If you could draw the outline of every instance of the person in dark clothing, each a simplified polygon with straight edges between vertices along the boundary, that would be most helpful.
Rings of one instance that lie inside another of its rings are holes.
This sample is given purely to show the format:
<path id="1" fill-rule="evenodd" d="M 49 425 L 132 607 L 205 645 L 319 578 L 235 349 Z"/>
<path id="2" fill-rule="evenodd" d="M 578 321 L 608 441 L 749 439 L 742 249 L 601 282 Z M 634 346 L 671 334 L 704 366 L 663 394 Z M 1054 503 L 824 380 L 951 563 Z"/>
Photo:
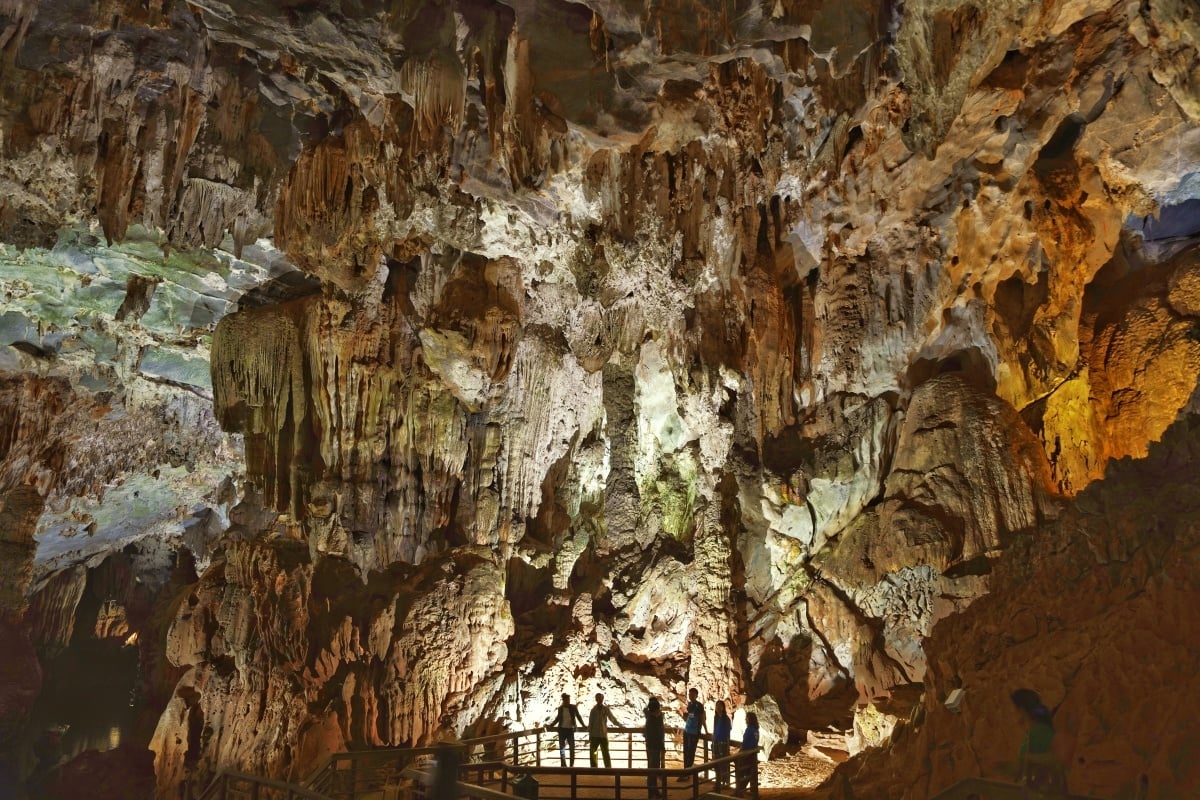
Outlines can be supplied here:
<path id="1" fill-rule="evenodd" d="M 651 696 L 645 710 L 645 720 L 644 735 L 646 746 L 647 769 L 661 769 L 664 765 L 665 741 L 664 721 L 660 703 L 657 698 Z M 648 797 L 666 796 L 665 778 L 651 773 L 647 779 Z M 663 784 L 660 789 L 660 779 Z"/>
<path id="2" fill-rule="evenodd" d="M 1012 703 L 1022 712 L 1027 724 L 1027 731 L 1018 751 L 1018 781 L 1028 788 L 1040 791 L 1066 792 L 1065 771 L 1051 751 L 1055 732 L 1053 726 L 1053 712 L 1045 706 L 1036 692 L 1029 689 L 1018 689 L 1011 694 Z"/>
<path id="3" fill-rule="evenodd" d="M 712 733 L 713 761 L 730 756 L 731 720 L 726 709 L 725 701 L 717 701 L 715 709 Z M 729 783 L 729 762 L 716 766 L 716 781 L 718 789 L 727 787 Z"/>
<path id="4" fill-rule="evenodd" d="M 752 752 L 737 761 L 736 791 L 734 795 L 741 796 L 746 787 L 750 787 L 752 796 L 757 794 L 758 778 L 757 754 Z M 759 746 L 759 725 L 756 713 L 749 712 L 746 719 L 746 727 L 741 744 L 741 751 L 751 751 Z"/>
<path id="5" fill-rule="evenodd" d="M 685 722 L 683 736 L 683 765 L 685 769 L 693 766 L 698 743 L 702 732 L 707 733 L 706 715 L 703 707 L 698 698 L 698 691 L 695 687 L 689 691 L 689 700 L 685 712 Z M 680 776 L 678 780 L 682 782 L 691 779 L 687 776 Z"/>
<path id="6" fill-rule="evenodd" d="M 458 789 L 460 758 L 458 749 L 449 744 L 443 744 L 438 747 L 433 766 L 431 782 L 429 788 L 429 800 L 456 800 L 459 794 Z"/>
<path id="7" fill-rule="evenodd" d="M 553 725 L 557 732 L 561 766 L 567 766 L 566 753 L 570 751 L 570 764 L 573 768 L 575 761 L 575 743 L 574 736 L 577 722 L 582 727 L 583 720 L 575 704 L 571 703 L 569 694 L 563 692 L 562 703 L 558 709 Z"/>

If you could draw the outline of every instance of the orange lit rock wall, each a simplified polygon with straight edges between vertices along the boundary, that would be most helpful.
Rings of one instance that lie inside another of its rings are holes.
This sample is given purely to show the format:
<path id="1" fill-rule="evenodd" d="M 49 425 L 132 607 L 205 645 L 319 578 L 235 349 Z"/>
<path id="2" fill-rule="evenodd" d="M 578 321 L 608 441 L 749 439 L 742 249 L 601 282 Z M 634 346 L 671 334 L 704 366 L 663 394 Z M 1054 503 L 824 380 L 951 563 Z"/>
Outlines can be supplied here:
<path id="1" fill-rule="evenodd" d="M 856 797 L 925 798 L 965 776 L 986 775 L 1001 778 L 1013 770 L 1024 727 L 1008 696 L 1015 688 L 1034 688 L 1055 712 L 1055 752 L 1067 766 L 1070 791 L 1104 797 L 1135 793 L 1144 775 L 1152 797 L 1183 796 L 1200 778 L 1193 755 L 1200 731 L 1190 698 L 1198 690 L 1196 672 L 1182 665 L 1196 662 L 1196 642 L 1187 634 L 1200 592 L 1194 569 L 1198 547 L 1196 516 L 1197 407 L 1194 401 L 1143 460 L 1112 461 L 1103 479 L 1088 486 L 1053 524 L 1017 539 L 998 562 L 990 593 L 963 612 L 938 622 L 929 641 L 929 664 L 923 701 L 885 749 L 845 766 Z M 942 703 L 957 687 L 965 691 L 961 711 L 952 714 Z"/>

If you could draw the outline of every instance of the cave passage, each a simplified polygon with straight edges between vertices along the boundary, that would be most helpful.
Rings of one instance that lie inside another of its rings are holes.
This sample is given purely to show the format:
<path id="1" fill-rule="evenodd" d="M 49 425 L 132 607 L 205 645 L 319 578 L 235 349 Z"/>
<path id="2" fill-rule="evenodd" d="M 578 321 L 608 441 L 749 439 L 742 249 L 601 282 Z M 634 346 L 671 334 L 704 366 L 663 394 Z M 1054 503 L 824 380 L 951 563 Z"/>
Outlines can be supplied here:
<path id="1" fill-rule="evenodd" d="M 141 698 L 139 690 L 139 660 L 137 648 L 117 641 L 78 637 L 69 647 L 44 662 L 43 689 L 31 713 L 29 726 L 34 739 L 52 729 L 66 727 L 61 736 L 60 750 L 63 757 L 69 759 L 87 750 L 107 751 L 116 748 L 133 736 Z"/>

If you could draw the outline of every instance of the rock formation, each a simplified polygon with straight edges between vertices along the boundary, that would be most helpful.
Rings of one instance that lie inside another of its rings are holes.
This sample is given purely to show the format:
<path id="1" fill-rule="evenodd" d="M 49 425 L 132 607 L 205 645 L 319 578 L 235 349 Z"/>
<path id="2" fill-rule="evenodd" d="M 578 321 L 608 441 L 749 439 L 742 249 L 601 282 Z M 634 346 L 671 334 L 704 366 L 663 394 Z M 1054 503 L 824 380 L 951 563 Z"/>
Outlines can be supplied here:
<path id="1" fill-rule="evenodd" d="M 1071 791 L 1104 796 L 1135 792 L 1144 775 L 1154 797 L 1184 796 L 1200 779 L 1196 761 L 1188 757 L 1200 735 L 1190 698 L 1197 690 L 1197 675 L 1184 665 L 1197 661 L 1197 643 L 1188 635 L 1199 589 L 1193 567 L 1197 560 L 1196 489 L 1199 406 L 1195 399 L 1143 461 L 1112 461 L 1103 480 L 1090 485 L 1053 524 L 1013 542 L 995 566 L 991 593 L 937 625 L 930 640 L 924 700 L 893 736 L 890 746 L 848 766 L 856 797 L 924 797 L 960 778 L 978 774 L 1002 775 L 1012 770 L 1023 727 L 1007 695 L 1017 687 L 1033 687 L 1055 711 L 1056 753 L 1067 764 Z M 954 688 L 965 691 L 961 707 L 952 713 L 943 703 Z"/>
<path id="2" fill-rule="evenodd" d="M 334 749 L 425 743 L 440 735 L 544 723 L 561 692 L 605 692 L 618 717 L 634 722 L 648 693 L 665 700 L 670 723 L 687 691 L 775 708 L 797 742 L 811 729 L 851 729 L 856 703 L 903 704 L 924 681 L 927 725 L 896 734 L 926 756 L 948 747 L 954 761 L 912 773 L 918 792 L 995 764 L 986 715 L 972 740 L 933 710 L 944 688 L 993 674 L 969 663 L 989 630 L 1043 629 L 1035 603 L 1088 547 L 1087 507 L 1115 462 L 1145 457 L 1191 397 L 1199 375 L 1200 19 L 1183 0 L 908 0 L 904 2 L 343 2 L 9 1 L 0 3 L 0 333 L 0 479 L 4 636 L 46 658 L 77 640 L 140 633 L 159 795 L 227 766 L 297 779 Z M 1068 657 L 1108 610 L 1139 620 L 1160 596 L 1129 605 L 1120 588 L 1150 579 L 1118 558 L 1089 605 L 1060 618 L 1067 634 L 1045 652 L 1038 688 L 1070 687 Z M 1113 727 L 1084 721 L 1088 759 L 1109 758 L 1090 788 L 1113 791 L 1144 771 L 1165 788 L 1185 786 L 1186 728 L 1153 752 L 1117 747 Z M 0 721 L 19 726 L 37 684 L 28 669 L 0 703 Z M 1180 662 L 1165 654 L 1156 663 L 1166 677 Z"/>

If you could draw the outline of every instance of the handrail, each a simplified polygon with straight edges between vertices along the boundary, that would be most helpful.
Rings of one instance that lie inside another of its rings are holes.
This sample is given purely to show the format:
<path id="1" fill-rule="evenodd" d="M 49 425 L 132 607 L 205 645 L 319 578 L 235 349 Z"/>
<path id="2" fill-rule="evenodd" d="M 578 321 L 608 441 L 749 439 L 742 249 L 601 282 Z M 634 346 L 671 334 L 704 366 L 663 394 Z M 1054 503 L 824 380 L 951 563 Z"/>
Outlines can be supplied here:
<path id="1" fill-rule="evenodd" d="M 415 758 L 423 756 L 436 754 L 440 748 L 435 746 L 418 748 L 378 748 L 339 752 L 332 754 L 304 781 L 305 785 L 316 786 L 322 783 L 324 776 L 336 771 L 335 763 L 343 762 L 352 762 L 364 760 L 381 760 L 393 756 L 401 756 L 405 755 Z"/>
<path id="2" fill-rule="evenodd" d="M 489 774 L 507 791 L 510 775 L 524 774 L 614 776 L 614 790 L 619 794 L 621 778 L 650 776 L 692 779 L 692 798 L 700 797 L 701 774 L 712 774 L 724 765 L 735 764 L 758 750 L 743 751 L 711 761 L 711 734 L 698 735 L 698 763 L 688 768 L 635 768 L 633 763 L 644 761 L 646 744 L 637 738 L 644 728 L 615 726 L 608 729 L 614 747 L 612 760 L 624 766 L 605 768 L 553 766 L 543 762 L 543 755 L 549 761 L 556 750 L 557 728 L 537 728 L 494 734 L 420 748 L 379 748 L 348 751 L 332 754 L 310 775 L 306 785 L 330 798 L 352 798 L 390 785 L 417 762 L 449 747 L 459 752 L 461 769 L 477 773 L 482 783 Z M 576 729 L 578 749 L 589 750 L 587 729 Z M 676 735 L 682 731 L 671 729 L 667 740 L 668 752 L 678 752 Z M 751 790 L 757 794 L 756 784 Z"/>
<path id="3" fill-rule="evenodd" d="M 308 777 L 304 784 L 330 794 L 336 794 L 334 783 L 349 784 L 349 790 L 342 788 L 342 793 L 352 796 L 360 789 L 365 789 L 378 782 L 381 772 L 393 776 L 419 757 L 434 755 L 440 747 L 419 748 L 376 748 L 348 751 L 332 754 Z M 444 743 L 441 747 L 451 746 L 460 752 L 462 762 L 479 763 L 479 755 L 486 756 L 488 750 L 499 751 L 494 754 L 513 764 L 521 764 L 524 758 L 530 758 L 534 765 L 541 765 L 543 753 L 553 753 L 557 728 L 537 728 L 506 732 Z M 624 751 L 625 767 L 632 767 L 635 752 L 644 750 L 644 744 L 635 740 L 635 734 L 643 733 L 643 728 L 613 726 L 608 733 L 626 737 Z M 703 762 L 709 758 L 711 735 L 697 736 L 701 747 L 697 755 Z M 588 736 L 584 727 L 575 731 L 578 743 L 586 750 Z"/>
<path id="4" fill-rule="evenodd" d="M 558 767 L 546 766 L 512 765 L 505 762 L 489 762 L 466 766 L 493 767 L 504 771 L 505 777 L 501 783 L 503 790 L 498 791 L 476 784 L 458 781 L 459 790 L 465 796 L 485 800 L 511 800 L 512 795 L 507 792 L 509 782 L 507 778 L 508 773 L 530 775 L 571 776 L 570 797 L 574 800 L 577 796 L 576 778 L 580 776 L 597 777 L 610 776 L 614 778 L 615 800 L 621 800 L 621 778 L 656 777 L 664 787 L 669 778 L 690 778 L 693 799 L 708 798 L 724 800 L 727 796 L 712 792 L 700 792 L 700 775 L 724 764 L 734 765 L 749 758 L 756 760 L 761 748 L 755 747 L 710 761 L 683 768 Z M 428 771 L 410 767 L 402 772 L 402 776 L 412 780 L 420 780 L 427 783 L 431 775 Z M 750 797 L 756 799 L 758 795 L 758 783 L 755 779 L 750 782 Z"/>
<path id="5" fill-rule="evenodd" d="M 757 756 L 761 748 L 741 750 L 734 754 L 709 761 L 697 763 L 690 767 L 635 768 L 617 767 L 563 767 L 524 765 L 512 765 L 505 762 L 497 762 L 512 772 L 523 774 L 569 774 L 585 771 L 587 775 L 632 775 L 667 774 L 673 777 L 705 772 L 716 766 L 743 761 L 752 753 Z"/>
<path id="6" fill-rule="evenodd" d="M 482 800 L 512 800 L 512 795 L 475 784 L 459 781 L 456 785 L 461 796 L 472 797 Z M 413 768 L 409 768 L 402 773 L 402 777 L 411 780 L 425 782 L 429 779 L 429 773 Z"/>
<path id="7" fill-rule="evenodd" d="M 224 800 L 230 791 L 230 783 L 236 781 L 251 785 L 251 795 L 255 798 L 263 797 L 262 789 L 272 790 L 280 800 L 333 800 L 327 796 L 300 786 L 269 778 L 244 773 L 234 770 L 220 770 L 197 800 Z M 233 787 L 233 791 L 240 791 L 239 787 Z"/>

